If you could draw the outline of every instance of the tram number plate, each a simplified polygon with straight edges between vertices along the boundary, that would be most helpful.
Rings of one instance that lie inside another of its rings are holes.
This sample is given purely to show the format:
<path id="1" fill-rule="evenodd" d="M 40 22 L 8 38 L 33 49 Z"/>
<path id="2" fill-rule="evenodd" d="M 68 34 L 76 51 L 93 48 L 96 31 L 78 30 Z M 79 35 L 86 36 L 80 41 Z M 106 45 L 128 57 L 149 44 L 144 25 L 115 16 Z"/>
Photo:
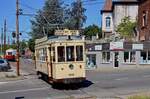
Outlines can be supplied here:
<path id="1" fill-rule="evenodd" d="M 74 76 L 74 74 L 67 74 L 70 76 Z"/>

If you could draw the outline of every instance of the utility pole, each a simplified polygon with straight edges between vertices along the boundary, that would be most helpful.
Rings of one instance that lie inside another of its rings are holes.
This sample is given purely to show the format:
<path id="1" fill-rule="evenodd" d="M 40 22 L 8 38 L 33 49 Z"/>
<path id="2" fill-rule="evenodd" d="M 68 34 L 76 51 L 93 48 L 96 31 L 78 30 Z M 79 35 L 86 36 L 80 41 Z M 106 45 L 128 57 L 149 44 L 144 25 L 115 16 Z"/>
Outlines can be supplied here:
<path id="1" fill-rule="evenodd" d="M 17 51 L 16 56 L 17 54 L 17 60 L 16 58 L 17 64 L 17 68 L 16 66 L 17 72 L 17 76 L 20 76 L 20 70 L 19 66 L 20 68 L 19 61 L 19 0 L 16 0 L 16 41 Z"/>
<path id="2" fill-rule="evenodd" d="M 1 28 L 1 53 L 3 56 L 3 28 Z"/>
<path id="3" fill-rule="evenodd" d="M 6 51 L 6 20 L 5 18 L 4 25 L 4 57 L 5 59 Z"/>
<path id="4" fill-rule="evenodd" d="M 8 35 L 8 44 L 7 44 L 9 48 L 10 42 L 10 37 Z"/>

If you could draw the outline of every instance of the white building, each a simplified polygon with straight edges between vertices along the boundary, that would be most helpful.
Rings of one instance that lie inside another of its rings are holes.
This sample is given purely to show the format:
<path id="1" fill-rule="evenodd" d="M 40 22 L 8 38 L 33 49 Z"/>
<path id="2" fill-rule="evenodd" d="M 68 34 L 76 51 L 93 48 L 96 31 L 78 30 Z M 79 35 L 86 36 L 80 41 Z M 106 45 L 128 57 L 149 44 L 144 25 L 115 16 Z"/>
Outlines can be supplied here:
<path id="1" fill-rule="evenodd" d="M 105 0 L 105 4 L 103 9 L 101 10 L 102 18 L 102 28 L 104 36 L 105 37 L 112 35 L 110 34 L 114 34 L 117 32 L 115 31 L 117 27 L 120 23 L 123 18 L 126 17 L 130 17 L 131 20 L 135 21 L 137 19 L 138 13 L 138 1 L 136 0 L 114 0 L 116 1 L 109 0 Z"/>

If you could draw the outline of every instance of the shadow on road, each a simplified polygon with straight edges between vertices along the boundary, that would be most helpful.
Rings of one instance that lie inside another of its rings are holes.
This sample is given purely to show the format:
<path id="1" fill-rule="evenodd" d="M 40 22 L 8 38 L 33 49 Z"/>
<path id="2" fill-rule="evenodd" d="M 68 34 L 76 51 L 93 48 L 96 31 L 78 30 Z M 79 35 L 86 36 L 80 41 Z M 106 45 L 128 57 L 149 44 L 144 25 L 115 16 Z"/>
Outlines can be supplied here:
<path id="1" fill-rule="evenodd" d="M 51 84 L 52 86 L 52 88 L 60 90 L 76 90 L 81 88 L 85 88 L 91 86 L 93 83 L 91 81 L 87 80 L 84 81 L 80 83 L 68 84 L 56 83 L 58 84 Z"/>

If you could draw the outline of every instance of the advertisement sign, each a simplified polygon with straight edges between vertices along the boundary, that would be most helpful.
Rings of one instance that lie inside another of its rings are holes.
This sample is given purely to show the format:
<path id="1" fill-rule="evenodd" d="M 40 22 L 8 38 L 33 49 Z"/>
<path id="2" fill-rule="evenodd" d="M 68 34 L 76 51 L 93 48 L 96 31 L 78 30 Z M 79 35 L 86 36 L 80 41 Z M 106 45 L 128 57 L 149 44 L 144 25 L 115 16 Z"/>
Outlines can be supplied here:
<path id="1" fill-rule="evenodd" d="M 143 44 L 132 44 L 132 49 L 135 50 L 143 50 Z"/>
<path id="2" fill-rule="evenodd" d="M 123 50 L 124 49 L 123 46 L 123 42 L 110 42 L 110 50 Z"/>
<path id="3" fill-rule="evenodd" d="M 95 50 L 100 51 L 98 50 L 102 50 L 102 45 L 95 45 Z"/>

